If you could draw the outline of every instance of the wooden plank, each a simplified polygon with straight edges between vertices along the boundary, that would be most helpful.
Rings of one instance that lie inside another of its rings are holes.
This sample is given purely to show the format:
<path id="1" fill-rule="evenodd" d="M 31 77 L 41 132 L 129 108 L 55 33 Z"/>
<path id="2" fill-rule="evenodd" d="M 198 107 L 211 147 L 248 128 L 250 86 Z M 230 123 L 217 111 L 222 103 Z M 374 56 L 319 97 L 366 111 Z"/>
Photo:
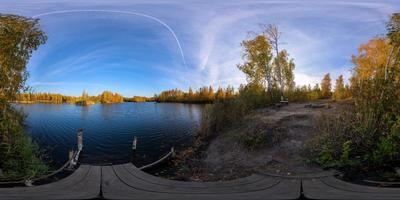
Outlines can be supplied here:
<path id="1" fill-rule="evenodd" d="M 81 165 L 74 173 L 62 180 L 52 183 L 38 186 L 28 187 L 0 188 L 0 199 L 89 199 L 96 198 L 100 194 L 101 172 L 101 167 L 95 166 Z"/>
<path id="2" fill-rule="evenodd" d="M 145 179 L 138 178 L 124 169 L 122 168 L 114 167 L 114 172 L 118 177 L 122 181 L 126 184 L 133 187 L 138 188 L 145 190 L 152 190 L 156 189 L 158 191 L 168 191 L 172 189 L 176 192 L 183 193 L 208 193 L 216 191 L 221 192 L 228 193 L 245 191 L 252 190 L 260 190 L 272 187 L 280 182 L 280 178 L 269 178 L 265 177 L 259 181 L 252 181 L 243 183 L 235 184 L 231 184 L 227 183 L 228 185 L 224 187 L 225 182 L 220 182 L 216 184 L 208 187 L 204 187 L 205 183 L 193 183 L 189 186 L 183 182 L 183 184 L 160 184 L 149 182 Z M 195 187 L 192 185 L 200 185 L 203 187 Z"/>
<path id="3" fill-rule="evenodd" d="M 220 199 L 224 198 L 229 199 L 296 199 L 300 197 L 300 180 L 279 178 L 272 178 L 264 177 L 264 180 L 259 181 L 255 187 L 244 189 L 232 186 L 215 188 L 211 187 L 199 187 L 195 188 L 191 187 L 181 188 L 182 184 L 178 186 L 170 185 L 159 185 L 143 180 L 138 179 L 131 175 L 125 172 L 121 168 L 117 170 L 110 166 L 103 167 L 102 180 L 102 187 L 103 197 L 109 199 Z M 270 180 L 275 180 L 276 182 L 272 184 L 267 182 Z"/>
<path id="4" fill-rule="evenodd" d="M 400 188 L 383 188 L 367 186 L 358 185 L 346 182 L 338 179 L 334 177 L 323 177 L 325 178 L 305 179 L 302 181 L 303 191 L 304 197 L 311 199 L 396 199 L 400 199 Z"/>
<path id="5" fill-rule="evenodd" d="M 134 176 L 139 179 L 146 180 L 146 181 L 154 184 L 167 185 L 174 185 L 182 187 L 229 187 L 232 185 L 243 184 L 247 184 L 259 181 L 265 178 L 266 177 L 258 174 L 254 174 L 250 176 L 233 180 L 229 181 L 207 182 L 186 182 L 182 181 L 170 180 L 154 176 L 144 172 L 132 164 L 128 163 L 130 164 L 116 165 L 113 166 L 115 170 L 119 168 L 123 168 Z"/>

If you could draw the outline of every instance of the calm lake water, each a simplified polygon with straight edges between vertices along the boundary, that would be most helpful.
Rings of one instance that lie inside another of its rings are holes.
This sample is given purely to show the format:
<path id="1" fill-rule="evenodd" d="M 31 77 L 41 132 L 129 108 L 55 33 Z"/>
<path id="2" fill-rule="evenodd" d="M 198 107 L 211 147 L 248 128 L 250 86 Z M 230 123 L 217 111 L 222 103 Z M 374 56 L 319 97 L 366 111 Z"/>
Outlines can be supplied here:
<path id="1" fill-rule="evenodd" d="M 84 132 L 84 150 L 80 162 L 94 164 L 126 163 L 133 160 L 139 166 L 152 162 L 164 155 L 173 147 L 178 150 L 190 145 L 198 128 L 201 118 L 202 106 L 200 105 L 173 103 L 157 103 L 150 102 L 142 103 L 98 104 L 86 107 L 78 106 L 71 104 L 19 104 L 15 106 L 21 109 L 27 114 L 26 125 L 26 130 L 39 145 L 43 149 L 47 151 L 48 156 L 57 166 L 67 161 L 69 149 L 76 149 L 76 133 L 79 128 L 83 128 Z M 138 138 L 137 149 L 137 154 L 133 156 L 131 148 L 134 135 Z"/>

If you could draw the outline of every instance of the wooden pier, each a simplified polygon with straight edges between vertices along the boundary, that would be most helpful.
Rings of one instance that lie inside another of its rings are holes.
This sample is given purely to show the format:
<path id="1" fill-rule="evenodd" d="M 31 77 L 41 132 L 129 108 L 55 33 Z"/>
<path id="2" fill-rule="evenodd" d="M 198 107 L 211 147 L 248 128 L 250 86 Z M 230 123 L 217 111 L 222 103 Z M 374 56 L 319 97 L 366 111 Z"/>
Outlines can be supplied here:
<path id="1" fill-rule="evenodd" d="M 150 199 L 232 199 L 331 199 L 400 199 L 400 188 L 382 188 L 357 185 L 345 182 L 338 179 L 331 173 L 314 174 L 302 176 L 278 176 L 266 174 L 255 174 L 248 177 L 230 181 L 220 182 L 186 182 L 169 180 L 147 174 L 129 162 L 128 164 L 104 166 L 81 165 L 73 174 L 57 182 L 43 185 L 28 187 L 0 188 L 0 199 Z"/>
<path id="2" fill-rule="evenodd" d="M 290 199 L 377 199 L 381 200 L 388 199 L 400 199 L 400 188 L 384 188 L 356 185 L 335 178 L 335 173 L 329 171 L 313 174 L 308 174 L 293 176 L 285 176 L 270 174 L 254 174 L 250 176 L 230 181 L 216 182 L 188 182 L 168 180 L 145 173 L 141 169 L 152 167 L 174 155 L 173 147 L 170 152 L 159 160 L 153 163 L 139 168 L 130 163 L 120 165 L 104 166 L 80 165 L 71 175 L 57 182 L 37 186 L 33 185 L 35 180 L 24 180 L 26 187 L 0 188 L 0 200 L 5 199 L 9 200 L 18 199 L 127 199 L 167 200 L 169 199 L 180 200 L 204 199 L 249 200 Z M 70 160 L 60 169 L 43 177 L 48 177 L 67 167 L 71 169 L 76 168 L 80 154 L 83 149 L 83 131 L 79 130 L 77 136 L 78 151 L 70 153 Z M 136 150 L 137 138 L 133 143 Z"/>

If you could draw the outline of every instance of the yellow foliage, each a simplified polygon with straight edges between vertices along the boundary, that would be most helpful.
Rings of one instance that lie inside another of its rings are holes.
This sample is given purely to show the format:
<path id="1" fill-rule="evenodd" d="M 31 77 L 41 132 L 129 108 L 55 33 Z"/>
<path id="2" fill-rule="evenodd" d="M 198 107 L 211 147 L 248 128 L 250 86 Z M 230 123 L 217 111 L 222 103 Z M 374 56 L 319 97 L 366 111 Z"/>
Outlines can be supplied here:
<path id="1" fill-rule="evenodd" d="M 358 49 L 358 55 L 352 55 L 352 61 L 355 66 L 353 76 L 354 80 L 362 80 L 369 79 L 383 73 L 387 62 L 387 58 L 389 57 L 390 50 L 390 46 L 388 40 L 384 38 L 377 37 L 372 39 L 367 43 L 361 45 Z"/>

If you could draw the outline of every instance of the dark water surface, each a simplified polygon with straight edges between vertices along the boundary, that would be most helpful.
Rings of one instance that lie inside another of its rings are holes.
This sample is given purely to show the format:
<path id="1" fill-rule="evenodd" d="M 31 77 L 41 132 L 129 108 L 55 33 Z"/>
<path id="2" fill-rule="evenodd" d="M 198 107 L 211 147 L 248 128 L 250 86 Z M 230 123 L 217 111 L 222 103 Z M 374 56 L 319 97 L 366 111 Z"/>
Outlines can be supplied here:
<path id="1" fill-rule="evenodd" d="M 171 103 L 156 103 L 151 102 L 147 103 L 98 104 L 86 107 L 78 106 L 71 104 L 19 104 L 15 106 L 22 109 L 27 114 L 26 125 L 26 130 L 39 145 L 41 148 L 46 150 L 50 159 L 57 165 L 64 163 L 68 158 L 68 151 L 71 149 L 76 149 L 76 133 L 79 128 L 83 128 L 84 132 L 84 150 L 81 159 L 82 163 L 99 164 L 124 163 L 132 160 L 132 141 L 134 136 L 138 137 L 137 152 L 135 162 L 138 166 L 152 162 L 156 160 L 168 152 L 172 146 L 179 150 L 190 145 L 197 130 L 201 117 L 202 105 Z"/>

